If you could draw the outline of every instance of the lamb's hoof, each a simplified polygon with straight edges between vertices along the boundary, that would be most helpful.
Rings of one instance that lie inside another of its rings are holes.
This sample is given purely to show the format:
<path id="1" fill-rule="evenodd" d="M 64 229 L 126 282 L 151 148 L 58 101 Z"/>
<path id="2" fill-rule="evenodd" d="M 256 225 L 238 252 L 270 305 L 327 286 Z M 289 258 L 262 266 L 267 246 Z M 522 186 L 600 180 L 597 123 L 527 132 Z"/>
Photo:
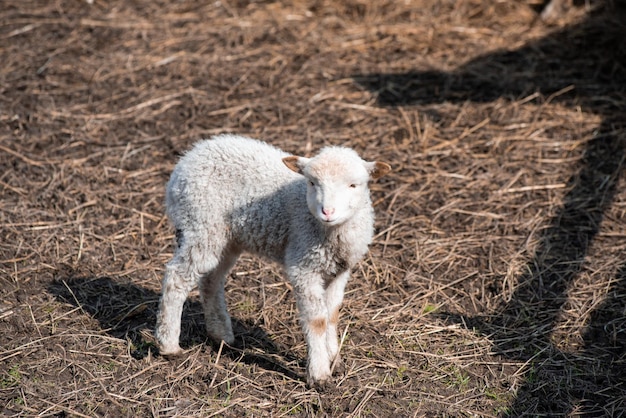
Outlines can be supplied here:
<path id="1" fill-rule="evenodd" d="M 218 347 L 223 343 L 228 346 L 234 346 L 235 342 L 235 338 L 233 332 L 219 333 L 207 331 L 207 336 L 209 341 L 214 345 Z"/>
<path id="2" fill-rule="evenodd" d="M 167 349 L 165 348 L 159 347 L 159 355 L 166 358 L 172 358 L 180 356 L 184 353 L 182 349 L 179 347 Z"/>
<path id="3" fill-rule="evenodd" d="M 325 392 L 334 387 L 331 376 L 330 369 L 324 373 L 320 373 L 314 376 L 312 373 L 308 372 L 307 375 L 307 386 L 312 389 L 314 389 L 320 392 Z"/>
<path id="4" fill-rule="evenodd" d="M 222 341 L 228 346 L 234 346 L 236 341 L 234 336 L 235 335 L 231 334 L 219 339 Z"/>
<path id="5" fill-rule="evenodd" d="M 307 379 L 307 384 L 309 388 L 316 390 L 316 391 L 321 393 L 330 392 L 336 386 L 332 383 L 331 379 L 317 380 L 313 380 L 310 378 Z"/>

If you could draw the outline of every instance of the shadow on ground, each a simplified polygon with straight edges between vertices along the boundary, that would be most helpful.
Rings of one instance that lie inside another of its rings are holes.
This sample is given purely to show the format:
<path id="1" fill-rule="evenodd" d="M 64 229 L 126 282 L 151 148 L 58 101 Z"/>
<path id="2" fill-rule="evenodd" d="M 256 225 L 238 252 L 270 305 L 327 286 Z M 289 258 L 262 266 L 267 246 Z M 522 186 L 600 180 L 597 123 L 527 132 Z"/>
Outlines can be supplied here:
<path id="1" fill-rule="evenodd" d="M 131 283 L 119 283 L 110 277 L 99 278 L 78 278 L 58 279 L 50 285 L 49 290 L 59 301 L 78 307 L 86 314 L 96 319 L 104 331 L 110 336 L 126 340 L 131 344 L 131 355 L 136 359 L 141 359 L 147 356 L 150 350 L 154 353 L 158 351 L 151 337 L 155 326 L 159 295 L 152 291 L 139 287 Z M 224 346 L 221 355 L 250 365 L 255 364 L 267 370 L 275 371 L 297 380 L 303 380 L 303 377 L 285 364 L 294 363 L 302 368 L 305 361 L 296 358 L 276 345 L 264 330 L 253 324 L 233 318 L 233 324 L 236 340 L 234 347 Z M 202 308 L 199 302 L 188 299 L 185 305 L 182 320 L 180 343 L 183 350 L 205 343 L 218 351 L 219 345 L 205 337 L 205 333 Z M 285 363 L 276 359 L 275 356 L 284 359 Z"/>
<path id="2" fill-rule="evenodd" d="M 464 322 L 494 340 L 494 352 L 505 357 L 528 362 L 525 380 L 508 412 L 508 416 L 560 416 L 578 413 L 591 416 L 621 416 L 626 411 L 626 266 L 617 274 L 604 304 L 594 311 L 584 334 L 584 348 L 575 354 L 560 352 L 549 339 L 567 296 L 567 290 L 580 271 L 591 243 L 598 233 L 604 214 L 612 203 L 618 181 L 624 170 L 626 132 L 626 4 L 599 4 L 583 23 L 565 28 L 516 50 L 494 52 L 475 58 L 451 72 L 428 71 L 387 74 L 359 74 L 354 76 L 355 81 L 374 92 L 381 106 L 423 106 L 427 112 L 429 104 L 447 102 L 488 102 L 501 98 L 516 100 L 538 93 L 547 101 L 580 107 L 585 112 L 601 115 L 603 120 L 594 139 L 588 142 L 576 174 L 570 179 L 563 205 L 542 234 L 539 247 L 526 268 L 510 301 L 489 317 L 447 318 Z"/>

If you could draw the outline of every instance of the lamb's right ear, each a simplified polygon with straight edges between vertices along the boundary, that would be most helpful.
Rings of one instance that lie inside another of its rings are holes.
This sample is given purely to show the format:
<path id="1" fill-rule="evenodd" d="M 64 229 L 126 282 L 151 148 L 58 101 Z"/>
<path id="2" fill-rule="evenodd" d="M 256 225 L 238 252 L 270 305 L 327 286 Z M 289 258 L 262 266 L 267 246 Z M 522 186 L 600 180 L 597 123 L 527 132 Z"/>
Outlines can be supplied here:
<path id="1" fill-rule="evenodd" d="M 388 164 L 383 162 L 375 161 L 377 162 L 370 163 L 371 167 L 369 171 L 370 173 L 370 178 L 373 179 L 377 179 L 387 174 L 391 171 L 391 166 Z"/>
<path id="2" fill-rule="evenodd" d="M 308 159 L 302 157 L 294 156 L 287 156 L 289 157 L 284 157 L 282 160 L 285 165 L 290 169 L 295 172 L 301 174 L 303 174 L 303 170 L 304 166 L 308 160 Z"/>

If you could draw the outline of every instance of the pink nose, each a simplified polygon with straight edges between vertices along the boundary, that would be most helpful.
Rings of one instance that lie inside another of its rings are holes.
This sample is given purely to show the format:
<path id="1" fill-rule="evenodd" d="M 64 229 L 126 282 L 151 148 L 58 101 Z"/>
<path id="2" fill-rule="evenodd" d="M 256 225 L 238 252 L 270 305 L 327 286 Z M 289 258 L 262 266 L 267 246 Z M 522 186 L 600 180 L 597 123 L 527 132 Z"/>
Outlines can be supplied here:
<path id="1" fill-rule="evenodd" d="M 322 213 L 326 216 L 330 216 L 334 214 L 335 210 L 334 208 L 329 208 L 331 209 L 326 208 L 322 208 Z"/>

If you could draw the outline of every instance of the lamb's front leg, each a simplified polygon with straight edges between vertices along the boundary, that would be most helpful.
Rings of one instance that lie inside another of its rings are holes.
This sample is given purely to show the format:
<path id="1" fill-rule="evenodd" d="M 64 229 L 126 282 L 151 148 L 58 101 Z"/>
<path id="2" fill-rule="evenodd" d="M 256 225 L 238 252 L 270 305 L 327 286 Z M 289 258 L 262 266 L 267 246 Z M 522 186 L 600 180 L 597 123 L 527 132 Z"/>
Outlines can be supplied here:
<path id="1" fill-rule="evenodd" d="M 296 281 L 292 279 L 297 303 L 308 351 L 307 380 L 310 385 L 322 384 L 331 377 L 331 357 L 327 344 L 327 333 L 329 329 L 329 312 L 326 304 L 325 291 L 322 278 L 317 275 L 312 275 L 305 277 L 298 277 Z"/>
<path id="2" fill-rule="evenodd" d="M 339 353 L 339 349 L 337 329 L 339 318 L 340 308 L 343 300 L 345 287 L 350 276 L 349 269 L 338 275 L 333 281 L 328 284 L 325 294 L 327 308 L 329 313 L 329 321 L 326 336 L 326 343 L 331 362 L 334 363 L 334 370 L 340 370 L 342 365 Z"/>

